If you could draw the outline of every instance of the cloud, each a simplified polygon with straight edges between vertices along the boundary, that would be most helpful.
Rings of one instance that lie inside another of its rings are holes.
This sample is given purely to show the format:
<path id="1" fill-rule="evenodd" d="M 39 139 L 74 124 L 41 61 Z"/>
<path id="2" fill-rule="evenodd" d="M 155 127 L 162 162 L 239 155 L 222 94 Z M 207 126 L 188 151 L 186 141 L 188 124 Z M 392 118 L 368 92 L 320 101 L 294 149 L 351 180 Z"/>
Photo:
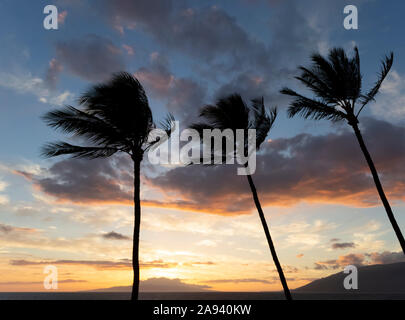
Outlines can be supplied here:
<path id="1" fill-rule="evenodd" d="M 140 24 L 145 28 L 149 30 L 158 32 L 158 30 L 163 25 L 168 26 L 168 15 L 170 14 L 172 7 L 172 1 L 162 0 L 157 0 L 152 3 L 149 1 L 143 0 L 135 2 L 128 0 L 119 0 L 115 2 L 107 1 L 105 0 L 100 4 L 99 9 L 109 21 L 113 27 L 123 33 L 124 27 L 132 28 Z"/>
<path id="2" fill-rule="evenodd" d="M 131 56 L 134 55 L 134 51 L 133 47 L 129 46 L 131 45 L 123 44 L 122 47 L 126 50 L 127 54 Z"/>
<path id="3" fill-rule="evenodd" d="M 0 72 L 0 86 L 13 90 L 18 93 L 23 94 L 30 94 L 36 96 L 38 100 L 43 103 L 47 103 L 60 106 L 67 103 L 73 99 L 74 95 L 70 91 L 66 90 L 62 92 L 58 92 L 50 90 L 49 85 L 46 81 L 55 81 L 55 79 L 44 80 L 41 78 L 33 76 L 31 73 L 21 74 L 17 74 L 2 72 Z M 46 77 L 50 77 L 55 74 L 55 70 L 51 71 L 48 71 Z"/>
<path id="4" fill-rule="evenodd" d="M 190 78 L 177 77 L 170 71 L 168 62 L 166 58 L 155 51 L 151 56 L 151 62 L 149 67 L 141 67 L 135 74 L 147 91 L 149 93 L 154 97 L 166 102 L 166 106 L 169 111 L 175 115 L 177 119 L 180 119 L 187 123 L 191 122 L 191 119 L 197 115 L 197 110 L 203 105 L 206 94 L 206 88 L 201 84 Z"/>
<path id="5" fill-rule="evenodd" d="M 0 191 L 3 191 L 7 188 L 8 184 L 4 181 L 0 180 Z"/>
<path id="6" fill-rule="evenodd" d="M 405 76 L 400 74 L 396 70 L 392 70 L 388 75 L 381 87 L 380 92 L 380 96 L 377 97 L 376 102 L 370 105 L 371 110 L 373 114 L 380 118 L 388 120 L 396 123 L 400 122 L 405 124 L 405 95 L 402 93 L 405 92 Z"/>
<path id="7" fill-rule="evenodd" d="M 304 62 L 312 51 L 326 41 L 327 27 L 319 28 L 315 22 L 318 17 L 306 18 L 310 13 L 309 6 L 290 1 L 284 1 L 282 5 L 272 7 L 271 19 L 263 23 L 267 33 L 271 34 L 265 39 L 251 35 L 239 22 L 236 18 L 219 6 L 205 6 L 198 8 L 189 8 L 186 2 L 180 1 L 160 0 L 152 5 L 146 0 L 142 0 L 135 2 L 128 0 L 104 1 L 101 7 L 102 14 L 108 19 L 113 27 L 123 33 L 125 28 L 134 29 L 148 33 L 166 52 L 175 52 L 193 59 L 195 70 L 203 77 L 219 82 L 220 86 L 214 96 L 237 92 L 245 94 L 248 99 L 256 97 L 257 93 L 265 96 L 266 100 L 278 100 L 271 103 L 279 103 L 287 98 L 278 93 L 278 89 L 272 83 L 280 83 L 279 79 L 290 78 L 295 74 L 297 64 Z M 321 13 L 330 16 L 333 10 L 323 8 Z M 315 2 L 312 7 L 319 7 L 319 3 Z M 285 20 L 289 21 L 288 29 L 285 26 Z"/>
<path id="8" fill-rule="evenodd" d="M 190 267 L 197 265 L 202 265 L 211 266 L 217 264 L 211 261 L 192 261 L 190 262 L 185 262 L 181 264 L 184 266 L 192 266 Z"/>
<path id="9" fill-rule="evenodd" d="M 360 207 L 368 207 L 380 205 L 369 170 L 352 132 L 343 129 L 343 131 L 320 136 L 301 134 L 291 138 L 282 138 L 274 140 L 263 147 L 263 153 L 257 155 L 257 169 L 254 178 L 263 205 L 291 206 L 301 201 L 337 204 Z M 182 199 L 185 209 L 224 214 L 239 214 L 249 212 L 253 207 L 250 191 L 242 176 L 236 176 L 234 166 L 226 165 L 208 168 L 196 165 L 189 167 L 178 167 L 160 176 L 148 178 L 148 182 L 163 192 L 169 189 L 171 198 Z M 363 120 L 363 133 L 380 174 L 386 191 L 391 201 L 404 200 L 405 189 L 402 165 L 405 160 L 405 128 L 369 118 Z"/>
<path id="10" fill-rule="evenodd" d="M 115 240 L 131 240 L 131 238 L 122 234 L 112 231 L 111 232 L 103 234 L 102 236 L 104 239 Z"/>
<path id="11" fill-rule="evenodd" d="M 258 56 L 253 52 L 258 51 L 264 55 L 261 44 L 250 39 L 248 35 L 237 23 L 235 19 L 230 16 L 223 10 L 215 6 L 198 9 L 187 8 L 181 4 L 176 6 L 173 1 L 160 0 L 152 4 L 145 0 L 135 2 L 128 0 L 119 0 L 115 2 L 104 1 L 104 11 L 110 18 L 113 25 L 121 24 L 125 26 L 134 25 L 149 33 L 161 43 L 171 48 L 179 49 L 193 56 L 209 61 L 213 60 L 219 56 L 230 54 L 233 59 L 233 64 L 243 61 L 240 55 L 245 56 L 247 49 L 252 53 L 252 60 Z"/>
<path id="12" fill-rule="evenodd" d="M 4 205 L 8 203 L 9 203 L 9 199 L 7 195 L 1 194 L 0 195 L 0 205 Z M 0 180 L 0 192 L 4 191 L 8 186 L 8 183 L 4 181 Z"/>
<path id="13" fill-rule="evenodd" d="M 323 242 L 322 240 L 324 236 L 323 234 L 328 234 L 337 228 L 337 224 L 321 220 L 316 220 L 310 223 L 302 221 L 297 221 L 295 222 L 273 227 L 274 231 L 278 234 L 285 234 L 285 239 L 282 246 L 289 247 L 293 247 L 297 250 L 302 250 L 310 248 L 321 247 Z"/>
<path id="14" fill-rule="evenodd" d="M 90 266 L 98 268 L 118 269 L 125 268 L 131 268 L 131 263 L 128 261 L 112 261 L 90 260 L 47 260 L 35 261 L 20 259 L 21 260 L 15 259 L 10 260 L 10 265 L 17 266 L 24 266 L 47 265 L 83 265 Z"/>
<path id="15" fill-rule="evenodd" d="M 46 84 L 52 89 L 54 89 L 55 88 L 58 81 L 59 75 L 62 72 L 63 68 L 62 64 L 57 60 L 54 58 L 49 62 L 49 66 L 48 69 L 46 73 L 45 80 Z"/>
<path id="16" fill-rule="evenodd" d="M 132 204 L 132 191 L 131 186 L 132 182 L 131 169 L 132 165 L 129 160 L 124 157 L 116 157 L 108 160 L 102 159 L 87 160 L 73 159 L 63 160 L 54 164 L 40 175 L 26 175 L 24 171 L 17 172 L 32 180 L 36 187 L 47 194 L 56 198 L 61 202 L 90 203 L 101 203 Z"/>
<path id="17" fill-rule="evenodd" d="M 99 235 L 93 234 L 86 235 L 78 238 L 67 238 L 59 236 L 52 237 L 53 232 L 48 229 L 40 229 L 30 228 L 1 224 L 0 233 L 0 247 L 29 248 L 62 252 L 77 253 L 78 251 L 92 256 L 109 255 L 116 257 L 125 256 L 131 252 L 131 247 L 129 242 L 124 242 L 118 247 L 110 241 L 99 241 Z M 76 214 L 75 212 L 65 212 L 66 218 Z M 45 206 L 39 208 L 40 212 L 48 210 Z M 61 217 L 61 210 L 58 218 L 64 219 L 63 214 Z M 102 215 L 106 212 L 100 211 L 97 213 Z M 118 216 L 117 220 L 125 219 Z M 103 220 L 104 216 L 97 218 Z M 113 213 L 117 214 L 116 209 Z M 91 224 L 94 225 L 93 221 Z"/>
<path id="18" fill-rule="evenodd" d="M 246 65 L 246 58 L 252 63 L 261 66 L 266 65 L 269 58 L 268 52 L 264 44 L 251 38 L 247 32 L 237 23 L 236 19 L 220 8 L 215 6 L 197 9 L 173 11 L 171 16 L 167 17 L 171 20 L 167 28 L 160 28 L 153 31 L 153 35 L 162 43 L 172 48 L 175 48 L 193 57 L 199 58 L 203 61 L 216 66 L 223 70 L 229 71 L 233 68 Z"/>
<path id="19" fill-rule="evenodd" d="M 94 82 L 100 82 L 109 78 L 111 74 L 125 69 L 125 64 L 123 58 L 121 49 L 114 44 L 110 39 L 98 35 L 90 34 L 78 39 L 56 43 L 56 59 L 69 71 L 73 74 L 87 80 Z"/>
<path id="20" fill-rule="evenodd" d="M 243 279 L 222 279 L 208 280 L 204 282 L 207 283 L 237 283 L 254 283 L 273 284 L 274 282 L 272 279 L 271 281 L 263 279 L 245 278 L 241 278 Z"/>
<path id="21" fill-rule="evenodd" d="M 339 258 L 335 260 L 319 261 L 315 263 L 315 265 L 314 269 L 318 270 L 322 270 L 333 269 L 343 268 L 349 265 L 352 265 L 361 266 L 364 264 L 365 260 L 365 255 L 363 254 L 347 254 L 349 255 L 339 256 Z"/>
<path id="22" fill-rule="evenodd" d="M 302 134 L 289 138 L 274 139 L 263 146 L 262 152 L 257 155 L 257 169 L 253 178 L 259 191 L 262 206 L 293 206 L 300 202 L 335 204 L 358 207 L 372 207 L 380 204 L 369 170 L 352 132 L 344 130 L 339 132 L 316 136 L 309 134 Z M 225 165 L 214 167 L 194 166 L 178 167 L 157 176 L 144 176 L 142 180 L 149 190 L 157 191 L 161 194 L 159 200 L 144 198 L 143 205 L 217 214 L 234 215 L 249 213 L 254 207 L 249 187 L 243 176 L 236 175 L 235 166 Z M 27 174 L 23 171 L 16 172 L 32 180 L 35 186 L 58 201 L 85 204 L 94 204 L 98 203 L 111 204 L 132 205 L 132 165 L 129 159 L 123 156 L 107 160 L 103 159 L 89 160 L 68 159 L 57 162 L 38 175 Z M 405 190 L 405 174 L 402 169 L 405 158 L 405 128 L 370 118 L 366 118 L 362 121 L 365 140 L 374 159 L 387 195 L 392 202 L 404 200 Z M 307 238 L 312 243 L 318 240 Z"/>
<path id="23" fill-rule="evenodd" d="M 196 243 L 196 245 L 201 246 L 212 247 L 216 247 L 217 245 L 217 243 L 215 241 L 206 239 L 207 240 L 202 240 Z"/>
<path id="24" fill-rule="evenodd" d="M 385 251 L 380 253 L 379 252 L 365 253 L 352 253 L 344 256 L 340 256 L 336 259 L 332 260 L 322 261 L 315 262 L 314 269 L 319 270 L 325 270 L 332 269 L 332 270 L 340 268 L 342 269 L 349 265 L 354 265 L 358 266 L 378 264 L 387 264 L 399 262 L 404 262 L 405 258 L 402 252 L 393 252 Z"/>
<path id="25" fill-rule="evenodd" d="M 9 281 L 5 282 L 0 282 L 0 286 L 4 285 L 5 286 L 12 285 L 16 285 L 21 286 L 37 284 L 42 284 L 45 282 L 41 281 Z M 59 280 L 58 278 L 58 283 L 83 283 L 88 282 L 87 280 L 77 279 L 63 279 Z"/>
<path id="26" fill-rule="evenodd" d="M 59 24 L 63 25 L 65 22 L 66 18 L 68 14 L 69 13 L 65 10 L 61 12 L 58 15 L 58 24 Z"/>
<path id="27" fill-rule="evenodd" d="M 215 97 L 220 98 L 232 94 L 236 93 L 236 92 L 246 99 L 250 99 L 257 98 L 263 95 L 265 103 L 274 103 L 275 97 L 273 96 L 279 94 L 274 91 L 274 95 L 269 94 L 268 93 L 270 85 L 270 80 L 268 76 L 257 73 L 251 72 L 241 73 L 220 87 L 215 93 Z"/>
<path id="28" fill-rule="evenodd" d="M 181 226 L 181 232 L 195 235 L 207 238 L 215 239 L 219 235 L 227 237 L 234 237 L 237 235 L 244 237 L 261 238 L 261 234 L 257 232 L 258 228 L 261 228 L 260 222 L 248 216 L 238 216 L 230 220 L 225 216 L 217 216 L 215 219 L 210 216 L 196 213 L 182 212 L 171 213 L 165 212 L 164 214 L 160 214 L 158 220 L 155 216 L 145 215 L 142 223 L 144 230 L 148 230 L 156 232 L 174 231 L 179 232 L 179 226 Z M 202 240 L 196 244 L 214 244 L 207 241 Z M 214 243 L 220 243 L 216 239 Z"/>
<path id="29" fill-rule="evenodd" d="M 5 195 L 0 194 L 0 205 L 3 205 L 9 203 L 9 198 Z"/>
<path id="30" fill-rule="evenodd" d="M 285 105 L 288 99 L 284 96 L 279 94 L 279 88 L 287 84 L 296 74 L 298 65 L 305 63 L 310 55 L 326 41 L 328 28 L 318 28 L 316 23 L 319 18 L 312 16 L 312 12 L 308 10 L 308 4 L 304 5 L 296 1 L 287 0 L 271 8 L 272 13 L 267 25 L 270 33 L 270 40 L 265 45 L 260 42 L 251 44 L 253 38 L 240 45 L 244 47 L 239 50 L 241 57 L 238 62 L 238 72 L 232 76 L 231 80 L 221 86 L 215 93 L 215 97 L 231 94 L 235 92 L 241 93 L 247 99 L 255 98 L 259 95 L 264 97 L 268 104 Z M 311 5 L 317 7 L 319 12 L 326 16 L 330 15 L 329 10 L 321 9 L 317 1 Z M 289 20 L 287 28 L 285 22 Z"/>
<path id="31" fill-rule="evenodd" d="M 367 254 L 365 255 L 370 258 L 373 264 L 387 264 L 399 262 L 404 262 L 405 258 L 403 252 L 393 252 L 385 251 L 381 253 L 375 252 Z"/>
<path id="32" fill-rule="evenodd" d="M 0 234 L 7 235 L 12 235 L 18 233 L 33 233 L 38 231 L 38 229 L 32 228 L 18 227 L 10 225 L 8 225 L 0 223 Z"/>
<path id="33" fill-rule="evenodd" d="M 34 93 L 38 90 L 46 90 L 42 86 L 43 80 L 37 77 L 33 77 L 30 73 L 23 75 L 17 75 L 4 72 L 0 74 L 0 85 L 10 88 L 22 93 Z"/>
<path id="34" fill-rule="evenodd" d="M 149 1 L 141 0 L 135 3 L 129 0 L 119 0 L 114 2 L 104 1 L 103 13 L 110 18 L 110 22 L 114 25 L 119 23 L 123 26 L 130 26 L 144 31 L 151 35 L 161 44 L 207 62 L 214 62 L 216 66 L 221 66 L 229 69 L 238 66 L 256 65 L 262 67 L 271 65 L 270 61 L 274 60 L 273 53 L 262 42 L 248 34 L 234 17 L 218 6 L 207 6 L 200 8 L 190 8 L 183 2 L 176 2 L 168 0 L 160 0 L 152 5 Z M 276 8 L 277 12 L 270 23 L 271 28 L 276 28 L 272 41 L 274 48 L 278 48 L 281 44 L 290 46 L 281 54 L 286 61 L 288 54 L 296 54 L 297 50 L 290 50 L 299 47 L 311 48 L 311 44 L 318 41 L 317 30 L 313 29 L 302 13 L 289 2 L 287 5 Z M 284 17 L 291 17 L 289 28 L 283 28 Z"/>
<path id="35" fill-rule="evenodd" d="M 354 248 L 356 246 L 355 243 L 351 242 L 344 242 L 342 243 L 333 243 L 332 245 L 332 249 L 341 249 Z"/>
<path id="36" fill-rule="evenodd" d="M 127 259 L 123 259 L 120 261 L 96 260 L 45 260 L 35 261 L 20 259 L 21 260 L 15 259 L 10 261 L 10 265 L 17 266 L 25 266 L 48 265 L 83 265 L 100 269 L 132 269 L 132 262 Z M 154 260 L 152 261 L 140 262 L 140 268 L 170 268 L 175 267 L 178 263 L 165 262 L 162 260 Z"/>

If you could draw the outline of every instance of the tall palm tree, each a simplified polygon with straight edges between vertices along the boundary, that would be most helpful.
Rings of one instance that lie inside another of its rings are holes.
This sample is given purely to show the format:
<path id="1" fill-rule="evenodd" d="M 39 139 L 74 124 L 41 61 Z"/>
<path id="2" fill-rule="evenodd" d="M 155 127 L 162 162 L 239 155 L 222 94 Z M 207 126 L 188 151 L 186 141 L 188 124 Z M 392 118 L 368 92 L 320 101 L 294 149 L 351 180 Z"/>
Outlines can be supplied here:
<path id="1" fill-rule="evenodd" d="M 86 146 L 79 146 L 64 142 L 57 142 L 46 144 L 42 150 L 42 154 L 47 157 L 52 157 L 62 155 L 70 155 L 74 158 L 86 158 L 90 159 L 110 157 L 118 152 L 123 152 L 129 155 L 133 161 L 134 185 L 134 219 L 132 264 L 133 268 L 133 283 L 131 299 L 137 301 L 139 288 L 139 240 L 141 217 L 140 184 L 140 167 L 145 151 L 158 141 L 149 139 L 152 130 L 156 127 L 153 120 L 152 114 L 145 91 L 139 81 L 126 71 L 114 75 L 109 82 L 93 86 L 79 98 L 80 109 L 70 106 L 61 109 L 48 112 L 42 118 L 48 125 L 65 133 L 69 133 L 86 141 Z M 162 125 L 168 134 L 170 134 L 170 123 L 173 119 L 170 115 Z"/>
<path id="2" fill-rule="evenodd" d="M 245 144 L 243 147 L 245 156 L 249 152 L 247 144 L 247 135 L 248 129 L 256 129 L 256 147 L 258 150 L 271 128 L 277 116 L 277 109 L 275 108 L 268 113 L 265 108 L 263 99 L 253 99 L 251 106 L 248 106 L 238 94 L 234 94 L 229 96 L 219 99 L 215 105 L 207 105 L 201 109 L 200 116 L 204 119 L 203 122 L 194 123 L 191 127 L 199 132 L 201 137 L 204 129 L 217 129 L 222 130 L 231 129 L 236 138 L 236 129 L 243 129 L 245 134 Z M 247 178 L 260 219 L 266 236 L 269 248 L 279 275 L 284 291 L 287 300 L 292 300 L 291 294 L 274 246 L 266 220 L 261 206 L 256 188 L 251 174 L 247 174 Z M 234 145 L 234 150 L 227 154 L 224 147 L 219 155 L 225 160 L 231 157 L 236 157 L 237 146 Z M 212 147 L 210 156 L 212 160 L 217 159 L 218 155 L 217 150 Z M 224 145 L 227 140 L 223 140 Z"/>
<path id="3" fill-rule="evenodd" d="M 281 92 L 294 98 L 288 110 L 289 117 L 299 114 L 305 118 L 311 118 L 316 120 L 325 119 L 336 121 L 346 120 L 353 129 L 361 149 L 368 164 L 378 192 L 392 226 L 395 232 L 404 253 L 405 255 L 405 240 L 397 223 L 387 198 L 385 194 L 376 169 L 370 154 L 367 148 L 359 128 L 359 115 L 367 104 L 374 100 L 384 80 L 392 67 L 393 61 L 393 54 L 392 52 L 382 60 L 382 67 L 377 80 L 373 87 L 366 93 L 362 93 L 362 76 L 360 72 L 360 60 L 358 50 L 356 46 L 352 59 L 348 57 L 342 48 L 337 48 L 331 49 L 327 58 L 317 54 L 312 55 L 312 66 L 308 68 L 300 66 L 301 75 L 296 77 L 303 84 L 314 93 L 315 97 L 306 97 L 288 88 L 284 88 Z"/>

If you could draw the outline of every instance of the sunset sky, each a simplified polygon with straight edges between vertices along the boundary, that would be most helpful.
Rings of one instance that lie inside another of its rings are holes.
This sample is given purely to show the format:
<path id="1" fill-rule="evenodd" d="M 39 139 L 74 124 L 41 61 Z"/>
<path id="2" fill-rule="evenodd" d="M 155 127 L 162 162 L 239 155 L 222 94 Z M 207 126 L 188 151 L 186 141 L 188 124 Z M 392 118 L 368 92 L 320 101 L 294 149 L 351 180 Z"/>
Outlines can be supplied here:
<path id="1" fill-rule="evenodd" d="M 226 94 L 237 92 L 247 99 L 263 96 L 266 106 L 278 106 L 280 114 L 257 159 L 257 172 L 253 175 L 276 248 L 290 288 L 296 288 L 318 278 L 340 271 L 348 264 L 362 265 L 404 261 L 398 242 L 381 205 L 373 182 L 354 135 L 346 123 L 286 118 L 288 98 L 278 93 L 284 85 L 303 91 L 294 78 L 299 64 L 308 65 L 310 53 L 327 53 L 331 47 L 340 46 L 350 51 L 356 44 L 359 48 L 365 89 L 373 85 L 383 56 L 391 51 L 395 54 L 394 65 L 377 98 L 361 115 L 361 127 L 401 229 L 405 232 L 405 45 L 403 39 L 405 3 L 398 1 L 352 0 L 359 10 L 359 30 L 346 30 L 343 26 L 345 1 L 241 0 L 212 1 L 162 0 L 39 1 L 1 0 L 0 5 L 0 255 L 0 291 L 43 291 L 44 266 L 54 264 L 59 270 L 59 291 L 73 291 L 131 285 L 132 279 L 131 259 L 133 218 L 132 197 L 132 162 L 123 155 L 106 160 L 73 160 L 66 158 L 43 159 L 39 149 L 45 142 L 66 138 L 45 125 L 39 117 L 49 110 L 68 104 L 76 106 L 76 98 L 92 84 L 106 80 L 115 72 L 125 70 L 134 74 L 144 86 L 157 123 L 170 111 L 184 128 L 198 116 L 199 108 Z M 234 166 L 203 167 L 152 166 L 146 159 L 142 165 L 141 289 L 168 287 L 173 290 L 264 291 L 282 290 L 245 177 L 237 175 Z M 45 30 L 43 9 L 46 4 L 55 4 L 59 11 L 59 30 Z"/>

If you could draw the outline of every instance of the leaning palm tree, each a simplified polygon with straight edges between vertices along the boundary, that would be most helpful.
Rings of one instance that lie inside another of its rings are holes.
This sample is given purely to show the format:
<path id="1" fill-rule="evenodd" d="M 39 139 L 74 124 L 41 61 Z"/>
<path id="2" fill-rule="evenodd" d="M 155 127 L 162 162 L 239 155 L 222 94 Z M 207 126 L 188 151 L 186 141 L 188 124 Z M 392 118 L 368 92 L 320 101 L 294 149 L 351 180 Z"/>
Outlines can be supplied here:
<path id="1" fill-rule="evenodd" d="M 47 157 L 52 157 L 62 155 L 70 155 L 74 158 L 86 158 L 90 159 L 110 157 L 119 151 L 128 154 L 133 161 L 134 187 L 134 219 L 132 263 L 133 267 L 133 283 L 131 299 L 137 301 L 139 288 L 139 240 L 141 217 L 140 186 L 140 167 L 145 151 L 158 141 L 149 138 L 155 126 L 145 91 L 139 81 L 126 71 L 114 75 L 112 79 L 107 83 L 94 86 L 79 98 L 80 109 L 70 106 L 57 110 L 50 111 L 43 116 L 43 120 L 50 126 L 60 130 L 65 133 L 69 133 L 86 141 L 86 146 L 79 146 L 64 142 L 56 142 L 45 145 L 42 150 L 42 154 Z M 163 124 L 166 133 L 170 134 L 170 123 L 173 119 L 170 115 Z"/>
<path id="2" fill-rule="evenodd" d="M 314 93 L 315 97 L 306 97 L 288 88 L 284 88 L 281 92 L 294 98 L 288 110 L 289 117 L 299 114 L 305 118 L 311 118 L 316 120 L 325 119 L 336 121 L 346 120 L 353 129 L 361 149 L 367 162 L 376 186 L 378 193 L 404 253 L 405 255 L 405 240 L 397 223 L 380 181 L 377 171 L 370 154 L 367 148 L 359 128 L 359 115 L 368 103 L 374 100 L 384 80 L 392 67 L 393 61 L 393 54 L 392 52 L 382 60 L 382 67 L 377 80 L 375 84 L 370 91 L 363 93 L 361 89 L 362 85 L 362 76 L 360 72 L 360 60 L 357 46 L 354 50 L 355 54 L 352 58 L 348 57 L 342 48 L 335 48 L 330 51 L 327 58 L 317 54 L 312 55 L 312 65 L 310 68 L 302 67 L 298 67 L 302 74 L 296 78 Z"/>
<path id="3" fill-rule="evenodd" d="M 194 123 L 191 127 L 199 132 L 201 138 L 205 129 L 211 130 L 218 129 L 222 131 L 227 129 L 231 129 L 235 138 L 237 129 L 243 129 L 245 145 L 235 145 L 232 151 L 225 150 L 226 138 L 222 139 L 222 149 L 218 152 L 212 144 L 208 157 L 213 165 L 217 159 L 225 161 L 233 157 L 237 157 L 238 148 L 242 148 L 245 155 L 249 155 L 248 136 L 248 129 L 256 129 L 256 148 L 259 149 L 269 132 L 277 116 L 277 109 L 275 108 L 268 113 L 264 105 L 263 99 L 253 99 L 249 107 L 237 93 L 223 98 L 219 99 L 215 105 L 207 105 L 201 109 L 200 116 L 203 120 L 202 122 Z M 247 178 L 260 219 L 267 239 L 268 245 L 281 281 L 284 291 L 287 300 L 292 300 L 291 294 L 274 246 L 266 220 L 261 206 L 256 188 L 251 175 L 248 170 Z M 208 160 L 202 156 L 204 163 Z M 245 165 L 246 169 L 249 166 Z"/>

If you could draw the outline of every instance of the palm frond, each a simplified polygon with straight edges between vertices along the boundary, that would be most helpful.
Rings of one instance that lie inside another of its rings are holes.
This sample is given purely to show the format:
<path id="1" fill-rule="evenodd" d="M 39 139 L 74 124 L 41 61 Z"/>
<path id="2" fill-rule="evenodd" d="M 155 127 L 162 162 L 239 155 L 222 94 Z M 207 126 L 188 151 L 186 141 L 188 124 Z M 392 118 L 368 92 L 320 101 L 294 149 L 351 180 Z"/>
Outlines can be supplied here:
<path id="1" fill-rule="evenodd" d="M 154 124 L 152 114 L 145 91 L 139 81 L 132 75 L 126 72 L 115 73 L 111 81 L 104 84 L 96 85 L 92 87 L 80 97 L 79 102 L 84 108 L 84 111 L 97 116 L 103 119 L 107 123 L 114 128 L 119 128 L 121 133 L 131 139 L 136 140 L 139 147 L 147 141 L 150 130 L 154 129 Z"/>
<path id="2" fill-rule="evenodd" d="M 301 82 L 306 86 L 313 91 L 315 95 L 316 95 L 329 103 L 337 103 L 337 102 L 333 88 L 331 84 L 330 77 L 327 73 L 328 71 L 323 70 L 321 66 L 318 65 L 311 70 L 302 66 L 298 67 L 301 72 L 301 76 L 294 77 Z"/>
<path id="3" fill-rule="evenodd" d="M 354 49 L 355 53 L 354 57 L 352 60 L 352 72 L 354 79 L 353 83 L 354 87 L 353 89 L 355 93 L 352 95 L 357 95 L 356 99 L 357 98 L 358 98 L 361 93 L 362 87 L 362 78 L 360 66 L 360 57 L 358 48 L 357 45 Z"/>
<path id="4" fill-rule="evenodd" d="M 208 105 L 202 108 L 200 113 L 200 117 L 204 118 L 205 122 L 215 128 L 220 129 L 234 129 L 232 130 L 247 128 L 249 121 L 249 109 L 248 107 L 239 94 L 232 94 L 225 97 L 218 99 L 215 105 Z"/>
<path id="5" fill-rule="evenodd" d="M 312 54 L 312 64 L 310 68 L 299 67 L 301 74 L 297 79 L 314 92 L 319 99 L 329 104 L 335 104 L 347 107 L 353 105 L 347 101 L 356 101 L 361 92 L 361 85 L 360 62 L 357 46 L 356 46 L 354 56 L 350 59 L 342 48 L 332 48 L 326 58 L 319 54 Z"/>
<path id="6" fill-rule="evenodd" d="M 261 99 L 253 99 L 251 108 L 253 115 L 253 120 L 249 127 L 256 130 L 256 148 L 259 149 L 261 145 L 266 138 L 274 123 L 277 116 L 277 108 L 271 109 L 269 113 L 265 108 L 263 96 Z"/>
<path id="7" fill-rule="evenodd" d="M 392 51 L 388 56 L 385 56 L 384 60 L 381 61 L 382 66 L 380 71 L 378 75 L 378 78 L 375 84 L 371 90 L 367 93 L 361 97 L 360 102 L 362 104 L 361 107 L 356 115 L 357 118 L 363 109 L 370 101 L 374 101 L 377 94 L 384 80 L 388 74 L 393 64 L 393 62 L 394 56 Z"/>
<path id="8" fill-rule="evenodd" d="M 234 142 L 234 147 L 231 154 L 227 154 L 225 151 L 226 142 L 230 140 L 222 139 L 222 154 L 218 154 L 211 143 L 211 153 L 208 158 L 211 160 L 222 158 L 222 162 L 237 155 L 237 149 L 242 147 L 246 155 L 248 152 L 248 129 L 256 129 L 256 146 L 258 149 L 265 139 L 277 116 L 277 112 L 276 107 L 269 112 L 265 109 L 263 98 L 257 99 L 253 99 L 249 107 L 238 94 L 234 94 L 222 98 L 217 101 L 217 104 L 205 106 L 201 111 L 200 116 L 204 121 L 194 123 L 189 127 L 195 130 L 203 137 L 203 133 L 205 129 L 218 129 L 222 130 L 229 129 L 233 131 L 235 136 L 238 129 L 244 129 L 245 145 L 237 146 Z"/>
<path id="9" fill-rule="evenodd" d="M 147 145 L 145 146 L 145 150 L 149 150 L 152 146 L 156 146 L 168 140 L 168 139 L 172 134 L 174 130 L 176 130 L 175 124 L 175 120 L 174 116 L 170 113 L 168 113 L 166 117 L 158 124 L 160 124 L 160 128 L 164 131 L 166 135 L 162 137 L 162 134 L 152 135 L 152 133 L 151 132 L 148 141 L 149 141 Z"/>
<path id="10" fill-rule="evenodd" d="M 232 120 L 229 116 L 227 111 L 224 107 L 220 108 L 216 105 L 207 105 L 201 109 L 200 114 L 199 116 L 205 119 L 205 121 L 209 123 L 213 126 L 218 128 L 222 128 L 229 127 L 232 121 Z M 222 104 L 223 107 L 226 104 Z"/>
<path id="11" fill-rule="evenodd" d="M 99 118 L 94 115 L 84 112 L 71 106 L 67 106 L 63 109 L 50 111 L 41 117 L 47 125 L 56 129 L 58 129 L 65 133 L 71 133 L 75 136 L 83 137 L 91 142 L 95 144 L 107 145 L 124 146 L 131 147 L 130 142 L 124 138 L 122 134 Z"/>
<path id="12" fill-rule="evenodd" d="M 108 157 L 121 150 L 110 147 L 84 147 L 80 146 L 72 145 L 68 143 L 60 141 L 61 142 L 57 142 L 49 143 L 42 147 L 41 151 L 41 155 L 45 157 L 52 157 L 62 155 L 70 155 L 74 158 L 87 158 L 92 159 L 99 158 Z"/>
<path id="13" fill-rule="evenodd" d="M 360 67 L 360 57 L 358 48 L 354 47 L 354 56 L 348 57 L 343 48 L 332 48 L 326 58 L 319 54 L 312 55 L 312 65 L 310 68 L 300 67 L 301 75 L 296 78 L 314 93 L 314 98 L 303 96 L 288 88 L 285 88 L 279 92 L 294 97 L 288 110 L 288 115 L 292 117 L 297 114 L 301 114 L 304 118 L 321 119 L 328 119 L 334 121 L 345 119 L 352 125 L 358 121 L 357 118 L 365 106 L 374 99 L 391 68 L 393 63 L 393 52 L 384 58 L 378 79 L 371 90 L 367 94 L 362 94 L 362 77 Z M 362 104 L 356 115 L 356 104 Z"/>
<path id="14" fill-rule="evenodd" d="M 292 117 L 299 114 L 305 118 L 308 118 L 317 120 L 322 119 L 326 119 L 334 121 L 338 121 L 346 118 L 346 116 L 341 110 L 337 110 L 333 107 L 328 105 L 321 100 L 311 99 L 303 96 L 292 90 L 288 88 L 283 88 L 280 92 L 286 95 L 292 96 L 295 98 L 288 109 L 288 116 Z"/>
<path id="15" fill-rule="evenodd" d="M 175 127 L 175 117 L 170 113 L 168 113 L 164 119 L 159 123 L 161 128 L 165 131 L 168 136 L 170 137 L 172 133 L 176 128 Z"/>
<path id="16" fill-rule="evenodd" d="M 198 122 L 190 125 L 189 128 L 197 131 L 200 137 L 204 136 L 203 135 L 204 129 L 212 130 L 216 128 L 215 127 L 211 125 L 204 122 Z"/>
<path id="17" fill-rule="evenodd" d="M 59 142 L 46 145 L 43 149 L 43 155 L 48 157 L 65 154 L 70 154 L 74 157 L 86 157 L 90 158 L 105 157 L 118 151 L 122 151 L 132 155 L 143 153 L 147 146 L 150 132 L 155 128 L 152 115 L 144 89 L 138 80 L 132 75 L 126 72 L 121 72 L 114 75 L 109 82 L 93 86 L 79 98 L 80 109 L 68 105 L 64 109 L 50 111 L 42 117 L 46 124 L 65 133 L 70 133 L 87 141 L 91 147 L 75 146 L 65 142 Z"/>

